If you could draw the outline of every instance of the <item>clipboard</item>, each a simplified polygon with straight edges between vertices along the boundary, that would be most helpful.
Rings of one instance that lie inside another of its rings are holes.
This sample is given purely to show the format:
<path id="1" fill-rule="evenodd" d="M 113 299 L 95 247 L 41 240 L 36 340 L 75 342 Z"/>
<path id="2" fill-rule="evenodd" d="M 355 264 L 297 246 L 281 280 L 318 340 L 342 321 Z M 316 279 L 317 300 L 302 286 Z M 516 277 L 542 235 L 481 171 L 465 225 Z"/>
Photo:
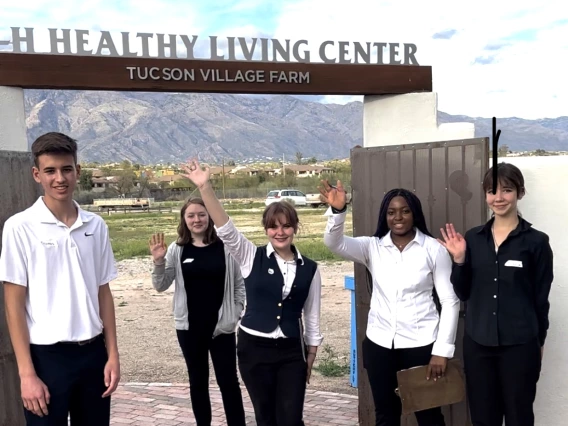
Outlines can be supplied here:
<path id="1" fill-rule="evenodd" d="M 421 366 L 399 371 L 397 373 L 398 388 L 395 391 L 401 400 L 402 404 L 402 414 L 406 415 L 432 408 L 446 406 L 464 401 L 466 396 L 464 372 L 462 364 L 460 360 L 455 358 L 448 361 L 446 371 L 444 377 L 436 380 L 426 380 L 427 366 Z"/>

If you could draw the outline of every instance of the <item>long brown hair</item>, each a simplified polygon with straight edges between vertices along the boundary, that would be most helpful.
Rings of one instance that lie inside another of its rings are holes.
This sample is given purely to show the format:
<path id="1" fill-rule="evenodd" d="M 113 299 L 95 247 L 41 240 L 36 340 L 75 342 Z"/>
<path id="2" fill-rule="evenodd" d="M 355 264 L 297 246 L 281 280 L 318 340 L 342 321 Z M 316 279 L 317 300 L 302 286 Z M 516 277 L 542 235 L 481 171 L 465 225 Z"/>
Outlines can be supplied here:
<path id="1" fill-rule="evenodd" d="M 185 213 L 188 207 L 193 204 L 197 204 L 202 206 L 207 211 L 204 203 L 202 199 L 198 197 L 189 198 L 180 211 L 180 221 L 177 230 L 178 236 L 176 244 L 181 246 L 193 242 L 193 239 L 190 231 L 187 226 L 185 219 Z M 216 241 L 218 238 L 213 221 L 209 215 L 209 220 L 208 225 L 203 242 L 204 244 L 208 245 Z"/>

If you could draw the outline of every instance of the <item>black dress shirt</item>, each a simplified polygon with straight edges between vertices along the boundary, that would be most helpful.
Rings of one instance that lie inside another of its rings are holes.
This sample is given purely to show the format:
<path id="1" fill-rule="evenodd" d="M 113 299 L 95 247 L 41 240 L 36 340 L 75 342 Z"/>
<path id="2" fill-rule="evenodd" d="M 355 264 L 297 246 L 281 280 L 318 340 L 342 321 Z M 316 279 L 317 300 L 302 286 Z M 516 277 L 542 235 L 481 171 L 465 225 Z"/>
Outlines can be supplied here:
<path id="1" fill-rule="evenodd" d="M 493 218 L 484 225 L 470 229 L 465 235 L 467 246 L 465 264 L 459 265 L 454 263 L 451 276 L 451 280 L 457 295 L 465 304 L 465 333 L 480 345 L 493 346 L 523 344 L 538 336 L 541 347 L 544 345 L 549 325 L 549 295 L 553 279 L 553 256 L 548 235 L 533 228 L 530 223 L 519 217 L 519 224 L 500 246 L 497 252 L 491 229 L 494 220 Z"/>

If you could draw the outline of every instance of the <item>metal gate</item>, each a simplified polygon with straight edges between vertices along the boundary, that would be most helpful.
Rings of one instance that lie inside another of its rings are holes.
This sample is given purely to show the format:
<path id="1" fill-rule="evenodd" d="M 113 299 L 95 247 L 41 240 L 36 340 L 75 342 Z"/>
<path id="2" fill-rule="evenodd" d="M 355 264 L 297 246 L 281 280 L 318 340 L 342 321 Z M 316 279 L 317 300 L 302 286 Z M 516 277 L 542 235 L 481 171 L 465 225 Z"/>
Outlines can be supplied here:
<path id="1" fill-rule="evenodd" d="M 454 224 L 457 231 L 463 233 L 468 229 L 483 223 L 487 220 L 487 212 L 481 183 L 488 166 L 489 138 L 469 139 L 383 147 L 355 148 L 351 151 L 353 236 L 373 235 L 376 229 L 380 205 L 385 193 L 394 188 L 404 188 L 412 191 L 420 198 L 429 230 L 435 237 L 440 235 L 439 229 L 449 222 Z M 367 377 L 362 365 L 361 353 L 361 343 L 365 336 L 365 326 L 359 326 L 357 332 L 359 414 L 360 425 L 374 426 L 374 407 Z M 355 291 L 357 324 L 366 324 L 370 303 L 369 283 L 366 268 L 355 263 Z M 447 426 L 463 426 L 470 425 L 467 402 L 443 408 Z M 460 314 L 455 357 L 462 359 L 463 318 Z M 416 426 L 414 415 L 402 419 L 402 426 Z"/>

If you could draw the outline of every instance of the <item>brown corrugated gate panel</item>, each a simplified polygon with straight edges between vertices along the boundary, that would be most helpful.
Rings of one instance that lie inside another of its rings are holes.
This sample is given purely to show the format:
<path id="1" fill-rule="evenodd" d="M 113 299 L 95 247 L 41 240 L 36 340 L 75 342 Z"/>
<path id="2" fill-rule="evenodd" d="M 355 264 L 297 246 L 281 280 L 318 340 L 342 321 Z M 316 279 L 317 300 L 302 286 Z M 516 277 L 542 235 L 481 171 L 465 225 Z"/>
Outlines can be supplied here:
<path id="1" fill-rule="evenodd" d="M 465 226 L 458 231 L 463 232 L 473 226 L 478 221 L 480 216 L 486 218 L 488 215 L 488 210 L 485 203 L 485 194 L 481 191 L 477 191 L 478 185 L 481 185 L 484 173 L 487 168 L 488 158 L 488 153 L 487 149 L 479 145 L 465 145 L 465 159 L 464 170 L 466 178 L 465 195 L 469 199 L 468 203 L 473 208 L 467 208 L 465 212 Z M 480 169 L 484 171 L 479 177 L 478 173 Z M 479 211 L 474 207 L 479 206 Z"/>
<path id="2" fill-rule="evenodd" d="M 441 224 L 446 221 L 447 213 L 447 208 L 446 204 L 447 194 L 446 188 L 447 184 L 446 172 L 447 168 L 446 161 L 446 151 L 444 147 L 432 148 L 432 158 L 429 178 L 431 183 L 430 190 L 430 197 L 429 201 L 431 214 L 427 219 L 430 232 L 437 236 Z M 417 194 L 420 198 L 422 194 Z M 423 176 L 422 178 L 427 178 L 427 176 Z"/>
<path id="3" fill-rule="evenodd" d="M 465 225 L 464 216 L 466 199 L 461 196 L 461 190 L 463 179 L 462 173 L 464 160 L 465 160 L 463 146 L 448 147 L 448 165 L 450 173 L 448 175 L 448 215 L 449 221 L 462 230 Z"/>
<path id="4" fill-rule="evenodd" d="M 40 194 L 39 187 L 32 178 L 31 171 L 33 163 L 31 153 L 0 151 L 0 196 L 0 241 L 0 250 L 2 250 L 1 244 L 2 232 L 6 220 L 14 214 L 30 206 Z M 10 341 L 5 317 L 3 285 L 0 286 L 0 426 L 21 426 L 25 424 L 23 413 L 23 407 L 20 397 L 20 384 L 15 356 Z"/>
<path id="5" fill-rule="evenodd" d="M 385 160 L 386 164 L 384 165 L 386 173 L 384 184 L 384 192 L 386 192 L 391 188 L 399 186 L 401 169 L 399 163 L 399 151 L 387 151 L 385 154 Z"/>
<path id="6" fill-rule="evenodd" d="M 416 166 L 413 172 L 416 174 L 416 184 L 414 188 L 417 194 L 427 194 L 424 196 L 420 196 L 420 199 L 426 219 L 426 222 L 430 228 L 431 224 L 427 221 L 430 216 L 431 218 L 429 197 L 430 191 L 430 177 L 429 179 L 430 171 L 430 149 L 416 149 Z"/>
<path id="7" fill-rule="evenodd" d="M 440 228 L 452 221 L 459 233 L 485 222 L 487 218 L 484 196 L 481 186 L 483 176 L 487 169 L 488 147 L 488 138 L 472 139 L 396 146 L 356 148 L 351 151 L 353 228 L 353 236 L 373 235 L 376 229 L 380 204 L 386 192 L 393 188 L 402 187 L 415 192 L 421 201 L 429 230 L 436 237 L 440 235 Z M 374 426 L 374 406 L 361 355 L 361 343 L 365 336 L 370 299 L 370 284 L 367 269 L 356 263 L 355 272 L 357 319 L 359 416 L 361 426 Z M 466 402 L 443 408 L 447 426 L 465 426 L 470 425 Z M 463 318 L 460 318 L 456 348 L 456 357 L 462 358 Z M 402 420 L 404 426 L 416 426 L 414 415 Z"/>
<path id="8" fill-rule="evenodd" d="M 399 151 L 400 159 L 400 169 L 402 173 L 400 173 L 400 186 L 405 188 L 408 187 L 412 188 L 415 187 L 417 174 L 416 173 L 414 163 L 415 165 L 415 151 L 414 150 L 410 151 Z"/>
<path id="9" fill-rule="evenodd" d="M 380 200 L 384 194 L 385 168 L 381 166 L 384 164 L 384 152 L 374 151 L 365 156 L 359 156 L 357 164 L 359 173 L 352 173 L 352 201 L 357 203 L 357 207 L 353 206 L 353 210 L 360 212 L 357 223 L 353 223 L 353 235 L 373 235 L 373 218 L 377 208 L 372 201 Z M 366 269 L 359 264 L 355 264 L 354 277 L 358 287 L 356 291 L 356 318 L 357 324 L 366 324 L 369 309 L 370 297 Z M 361 356 L 358 354 L 358 387 L 359 401 L 370 401 L 371 403 L 359 403 L 359 418 L 361 424 L 374 424 L 374 417 L 372 399 L 368 381 L 364 374 Z M 360 325 L 357 329 L 357 353 L 361 355 L 361 343 L 365 336 L 365 327 Z M 375 185 L 367 185 L 367 182 L 375 182 Z M 372 419 L 370 423 L 365 423 L 366 419 Z"/>

